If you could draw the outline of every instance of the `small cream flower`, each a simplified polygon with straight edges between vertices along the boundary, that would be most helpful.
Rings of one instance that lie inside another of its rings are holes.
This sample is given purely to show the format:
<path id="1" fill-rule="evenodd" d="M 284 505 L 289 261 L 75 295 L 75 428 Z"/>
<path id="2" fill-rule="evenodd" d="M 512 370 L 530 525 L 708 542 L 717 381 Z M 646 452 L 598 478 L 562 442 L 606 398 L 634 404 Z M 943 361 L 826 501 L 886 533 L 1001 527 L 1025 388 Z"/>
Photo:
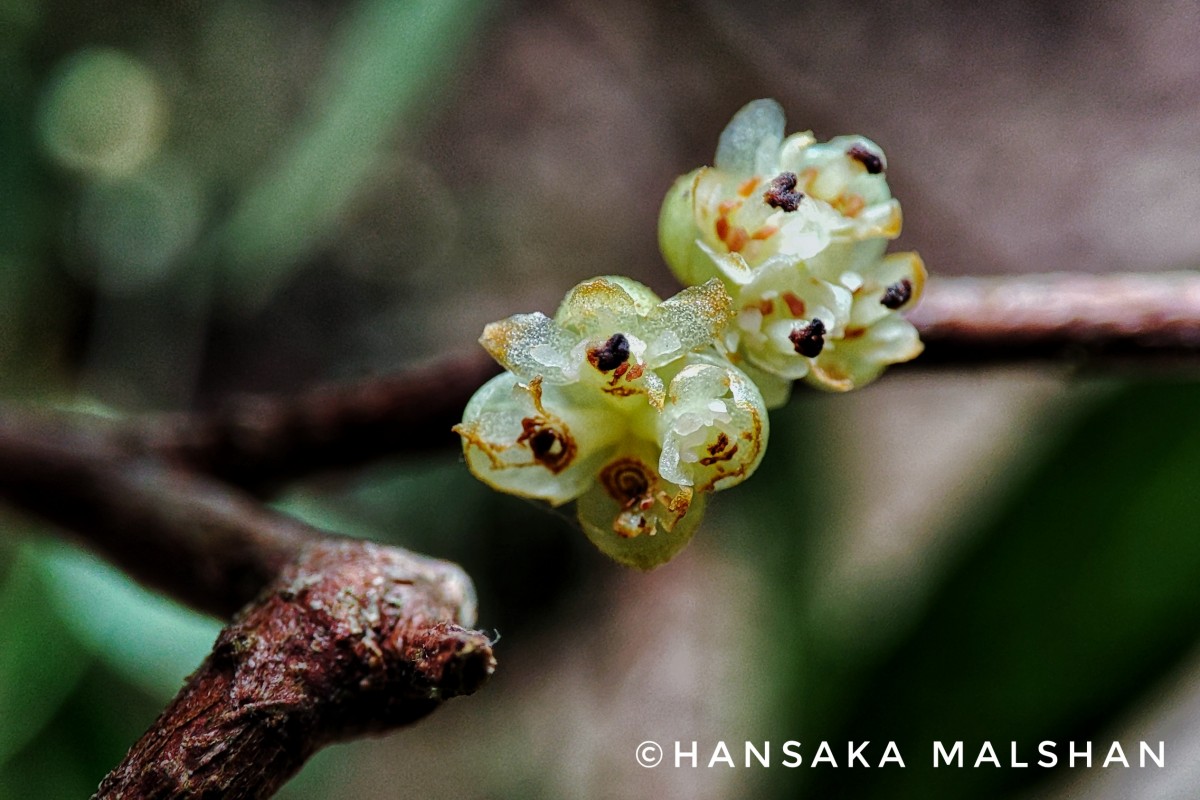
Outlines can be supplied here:
<path id="1" fill-rule="evenodd" d="M 713 167 L 703 167 L 676 180 L 663 206 L 659 240 L 669 265 L 686 284 L 698 283 L 719 274 L 713 260 L 728 260 L 727 270 L 756 267 L 776 254 L 806 261 L 816 276 L 835 281 L 845 271 L 856 271 L 881 255 L 888 239 L 897 238 L 903 225 L 899 203 L 891 197 L 885 174 L 886 160 L 881 148 L 862 136 L 844 136 L 819 144 L 809 131 L 783 138 L 785 120 L 781 107 L 774 100 L 757 100 L 740 109 L 722 134 Z"/>
<path id="2" fill-rule="evenodd" d="M 923 293 L 926 277 L 923 261 L 915 252 L 890 254 L 881 259 L 853 289 L 850 316 L 840 336 L 830 341 L 815 360 L 806 381 L 821 388 L 844 391 L 866 384 L 878 377 L 888 365 L 910 361 L 924 350 L 917 331 L 899 312 L 913 306 Z"/>
<path id="3" fill-rule="evenodd" d="M 784 137 L 784 112 L 774 100 L 757 100 L 740 109 L 720 137 L 714 167 L 703 167 L 680 178 L 667 195 L 660 217 L 659 237 L 662 253 L 676 275 L 687 284 L 719 278 L 734 297 L 735 322 L 722 341 L 729 354 L 758 383 L 771 408 L 787 400 L 791 381 L 802 379 L 826 390 L 845 391 L 876 378 L 886 365 L 913 358 L 922 350 L 914 328 L 895 312 L 916 302 L 924 285 L 925 269 L 916 254 L 884 257 L 887 241 L 899 235 L 902 222 L 900 207 L 886 183 L 886 158 L 879 146 L 861 136 L 842 136 L 820 144 L 807 132 Z"/>
<path id="4" fill-rule="evenodd" d="M 702 514 L 704 494 L 740 483 L 757 468 L 767 441 L 766 411 L 756 385 L 712 350 L 733 313 L 730 298 L 718 280 L 692 287 L 661 303 L 647 287 L 625 278 L 606 277 L 582 283 L 569 293 L 553 319 L 537 313 L 517 315 L 487 326 L 480 342 L 507 371 L 484 385 L 470 401 L 456 430 L 462 438 L 467 465 L 478 478 L 498 490 L 559 505 L 577 499 L 577 515 L 588 536 L 601 550 L 622 563 L 648 569 L 665 562 L 687 543 Z"/>

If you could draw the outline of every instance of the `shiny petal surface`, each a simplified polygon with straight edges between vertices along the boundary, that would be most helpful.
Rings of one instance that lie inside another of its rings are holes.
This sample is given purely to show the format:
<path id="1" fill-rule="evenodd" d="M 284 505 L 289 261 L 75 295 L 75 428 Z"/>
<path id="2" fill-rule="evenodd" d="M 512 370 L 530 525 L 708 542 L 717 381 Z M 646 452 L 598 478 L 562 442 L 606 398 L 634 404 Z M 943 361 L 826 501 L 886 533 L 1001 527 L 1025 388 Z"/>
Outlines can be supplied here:
<path id="1" fill-rule="evenodd" d="M 767 444 L 768 430 L 766 408 L 759 390 L 743 372 L 715 358 L 696 357 L 674 377 L 670 385 L 667 404 L 658 422 L 662 450 L 658 466 L 659 472 L 666 480 L 704 492 L 728 488 L 749 477 L 757 467 Z"/>
<path id="2" fill-rule="evenodd" d="M 577 504 L 577 516 L 588 538 L 601 552 L 621 564 L 643 570 L 649 570 L 666 563 L 683 549 L 691 539 L 703 517 L 705 498 L 686 489 L 672 486 L 660 480 L 655 483 L 652 493 L 631 502 L 620 488 L 611 491 L 602 479 L 580 498 Z M 631 463 L 629 455 L 616 458 L 603 470 L 615 480 L 624 474 L 635 482 L 646 462 Z"/>
<path id="3" fill-rule="evenodd" d="M 701 285 L 687 288 L 659 305 L 648 314 L 640 329 L 647 343 L 646 362 L 649 367 L 659 367 L 677 359 L 689 352 L 712 345 L 719 337 L 732 318 L 734 302 L 719 280 L 714 278 Z"/>
<path id="4" fill-rule="evenodd" d="M 767 171 L 777 158 L 785 127 L 785 114 L 779 103 L 772 99 L 759 99 L 749 103 L 738 111 L 720 135 L 714 165 L 720 169 L 736 174 L 750 175 L 760 171 Z"/>
<path id="5" fill-rule="evenodd" d="M 591 485 L 600 462 L 610 454 L 624 432 L 622 420 L 605 407 L 583 403 L 560 387 L 521 383 L 509 372 L 492 379 L 477 391 L 465 408 L 463 422 L 454 428 L 463 440 L 464 454 L 468 467 L 477 478 L 498 490 L 524 497 L 540 499 L 558 505 L 576 498 Z"/>
<path id="6" fill-rule="evenodd" d="M 508 370 L 527 381 L 541 376 L 547 384 L 563 384 L 575 380 L 579 371 L 571 362 L 572 349 L 579 343 L 579 336 L 568 331 L 543 314 L 542 313 L 521 314 L 487 325 L 479 341 L 485 349 L 494 359 Z"/>

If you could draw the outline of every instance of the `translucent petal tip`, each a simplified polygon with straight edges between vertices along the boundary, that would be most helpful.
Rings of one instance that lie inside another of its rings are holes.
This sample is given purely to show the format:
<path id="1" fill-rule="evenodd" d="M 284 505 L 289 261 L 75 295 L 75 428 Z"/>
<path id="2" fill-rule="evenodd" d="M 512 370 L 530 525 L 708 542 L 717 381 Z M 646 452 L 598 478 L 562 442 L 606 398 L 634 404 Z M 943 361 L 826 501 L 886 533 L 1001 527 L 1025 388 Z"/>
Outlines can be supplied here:
<path id="1" fill-rule="evenodd" d="M 714 163 L 718 168 L 736 173 L 752 174 L 757 171 L 760 153 L 776 157 L 783 138 L 786 120 L 784 112 L 779 103 L 772 99 L 759 99 L 749 103 L 737 112 L 720 136 Z"/>

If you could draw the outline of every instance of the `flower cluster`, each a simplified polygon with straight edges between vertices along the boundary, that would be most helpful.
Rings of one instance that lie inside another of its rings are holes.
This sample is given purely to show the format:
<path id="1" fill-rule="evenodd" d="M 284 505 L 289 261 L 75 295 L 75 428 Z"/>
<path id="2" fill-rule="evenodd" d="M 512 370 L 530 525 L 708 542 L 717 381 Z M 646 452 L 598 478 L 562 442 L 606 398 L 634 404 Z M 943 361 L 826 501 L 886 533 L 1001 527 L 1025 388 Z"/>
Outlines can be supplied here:
<path id="1" fill-rule="evenodd" d="M 701 516 L 705 494 L 740 483 L 756 469 L 767 443 L 767 420 L 763 400 L 755 384 L 720 355 L 714 347 L 732 320 L 733 303 L 720 282 L 713 279 L 662 302 L 645 286 L 625 278 L 609 277 L 583 282 L 567 295 L 553 319 L 539 313 L 517 315 L 487 326 L 480 343 L 507 371 L 488 382 L 472 397 L 456 430 L 462 438 L 467 465 L 478 478 L 498 490 L 559 505 L 574 500 L 581 527 L 601 550 L 621 563 L 647 569 L 666 562 L 688 542 Z"/>
<path id="2" fill-rule="evenodd" d="M 886 243 L 901 233 L 901 211 L 886 182 L 886 160 L 880 147 L 862 136 L 842 136 L 820 144 L 807 132 L 784 137 L 785 114 L 774 100 L 756 100 L 739 111 L 721 135 L 713 167 L 703 167 L 679 178 L 666 197 L 660 217 L 659 243 L 670 268 L 686 285 L 719 278 L 734 298 L 735 320 L 721 341 L 729 356 L 757 382 L 771 408 L 785 403 L 793 380 L 801 379 L 826 390 L 845 391 L 874 380 L 887 365 L 912 359 L 923 349 L 915 328 L 897 313 L 912 306 L 922 294 L 925 278 L 924 264 L 914 252 L 885 255 Z"/>
<path id="3" fill-rule="evenodd" d="M 916 302 L 924 288 L 925 269 L 916 253 L 885 254 L 888 241 L 900 235 L 901 211 L 886 182 L 884 153 L 870 140 L 855 135 L 818 144 L 809 132 L 784 137 L 784 112 L 774 100 L 757 100 L 740 109 L 721 136 L 714 164 L 679 178 L 665 200 L 659 221 L 659 244 L 670 267 L 689 288 L 664 302 L 638 282 L 618 277 L 596 278 L 572 289 L 552 319 L 539 313 L 517 315 L 487 326 L 480 343 L 507 371 L 487 383 L 471 399 L 458 426 L 468 467 L 480 480 L 502 491 L 559 505 L 575 500 L 579 523 L 598 548 L 621 563 L 646 569 L 665 563 L 689 541 L 700 519 L 707 493 L 739 484 L 757 468 L 767 444 L 767 408 L 784 404 L 796 379 L 841 392 L 875 379 L 887 365 L 913 359 L 923 349 L 914 327 L 898 313 Z"/>

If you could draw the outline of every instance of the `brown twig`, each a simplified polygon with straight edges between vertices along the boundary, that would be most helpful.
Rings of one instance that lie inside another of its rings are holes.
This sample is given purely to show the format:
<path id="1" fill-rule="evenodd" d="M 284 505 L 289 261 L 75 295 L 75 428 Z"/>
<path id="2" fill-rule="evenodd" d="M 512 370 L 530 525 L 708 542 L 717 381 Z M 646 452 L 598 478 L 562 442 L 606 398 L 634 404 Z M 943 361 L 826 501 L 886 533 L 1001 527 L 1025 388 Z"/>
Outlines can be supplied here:
<path id="1" fill-rule="evenodd" d="M 458 567 L 389 547 L 324 533 L 270 510 L 234 489 L 123 447 L 121 435 L 96 421 L 82 427 L 59 417 L 9 412 L 0 415 L 0 494 L 15 505 L 72 529 L 130 573 L 197 608 L 224 616 L 243 609 L 219 637 L 213 651 L 170 706 L 100 787 L 97 798 L 266 798 L 323 744 L 408 723 L 434 710 L 444 699 L 476 690 L 494 669 L 490 643 L 483 634 L 462 628 L 474 623 L 474 595 L 470 580 Z"/>
<path id="2" fill-rule="evenodd" d="M 265 493 L 287 481 L 350 466 L 358 466 L 385 457 L 446 448 L 458 439 L 449 429 L 461 420 L 463 408 L 473 392 L 501 369 L 480 350 L 393 375 L 373 378 L 355 384 L 321 387 L 291 397 L 236 397 L 214 412 L 195 414 L 172 414 L 135 422 L 125 433 L 129 444 L 258 494 Z"/>
<path id="3" fill-rule="evenodd" d="M 254 597 L 309 545 L 322 539 L 324 534 L 279 514 L 211 479 L 169 466 L 150 455 L 126 453 L 103 420 L 72 420 L 59 415 L 37 415 L 9 410 L 0 415 L 0 494 L 9 502 L 83 536 L 90 545 L 138 580 L 202 611 L 228 618 Z"/>
<path id="4" fill-rule="evenodd" d="M 1067 353 L 1075 357 L 1171 357 L 1200 355 L 1200 272 L 1097 275 L 1079 274 L 1056 274 L 977 278 L 944 278 L 931 280 L 924 298 L 908 317 L 920 331 L 928 350 L 916 364 L 963 364 L 1055 358 Z"/>
<path id="5" fill-rule="evenodd" d="M 134 422 L 126 431 L 129 441 L 146 450 L 260 494 L 289 480 L 382 458 L 453 445 L 457 440 L 449 432 L 473 391 L 500 369 L 481 350 L 399 374 L 287 397 L 246 397 L 208 414 L 177 414 Z M 920 331 L 927 348 L 914 366 L 970 365 L 1033 359 L 1082 358 L 1200 356 L 1200 273 L 1120 275 L 1033 275 L 983 278 L 933 278 L 924 297 L 909 316 Z"/>
<path id="6" fill-rule="evenodd" d="M 462 577 L 441 564 L 366 542 L 342 541 L 316 544 L 280 575 L 269 591 L 222 631 L 210 656 L 158 720 L 100 786 L 95 798 L 260 798 L 269 796 L 324 744 L 411 723 L 436 708 L 446 698 L 475 691 L 494 667 L 488 638 L 453 623 L 464 618 L 466 601 L 461 595 Z"/>

